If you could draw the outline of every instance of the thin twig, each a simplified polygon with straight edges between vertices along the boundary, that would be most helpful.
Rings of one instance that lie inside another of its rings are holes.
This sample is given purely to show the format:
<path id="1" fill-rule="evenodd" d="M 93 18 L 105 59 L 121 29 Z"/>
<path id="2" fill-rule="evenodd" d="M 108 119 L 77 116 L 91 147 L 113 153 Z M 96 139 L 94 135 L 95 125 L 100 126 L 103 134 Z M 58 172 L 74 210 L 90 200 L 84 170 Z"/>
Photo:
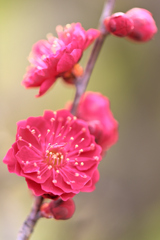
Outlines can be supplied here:
<path id="1" fill-rule="evenodd" d="M 75 83 L 76 87 L 76 92 L 72 107 L 71 112 L 74 115 L 76 115 L 77 106 L 78 106 L 80 99 L 82 95 L 85 91 L 87 87 L 91 74 L 97 59 L 104 41 L 107 35 L 109 34 L 104 25 L 103 22 L 106 17 L 110 16 L 113 10 L 114 4 L 115 4 L 115 0 L 110 0 L 107 2 L 105 2 L 104 8 L 100 18 L 99 25 L 99 29 L 101 33 L 99 37 L 97 38 L 95 42 L 89 59 L 83 76 L 76 79 Z"/>
<path id="2" fill-rule="evenodd" d="M 18 240 L 28 240 L 30 236 L 33 231 L 35 225 L 37 221 L 40 217 L 39 213 L 40 207 L 43 201 L 43 197 L 39 196 L 41 197 L 35 197 L 35 200 L 32 207 L 31 211 L 29 215 L 23 224 L 18 234 L 17 239 Z"/>

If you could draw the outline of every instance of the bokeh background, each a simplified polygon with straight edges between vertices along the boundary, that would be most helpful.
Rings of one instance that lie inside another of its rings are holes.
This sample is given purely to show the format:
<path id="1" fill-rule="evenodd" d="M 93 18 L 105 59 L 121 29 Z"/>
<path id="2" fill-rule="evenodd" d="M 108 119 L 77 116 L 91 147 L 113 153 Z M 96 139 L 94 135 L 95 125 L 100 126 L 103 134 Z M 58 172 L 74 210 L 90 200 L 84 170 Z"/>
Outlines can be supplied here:
<path id="1" fill-rule="evenodd" d="M 100 92 L 110 98 L 112 111 L 119 124 L 119 142 L 109 150 L 107 155 L 99 165 L 100 179 L 94 193 L 81 193 L 74 198 L 76 203 L 76 211 L 71 220 L 61 221 L 42 219 L 38 222 L 31 240 L 51 239 L 102 240 L 160 240 L 160 145 L 160 76 L 160 33 L 158 33 L 153 40 L 144 44 L 137 44 L 112 36 L 108 37 L 103 47 L 91 77 L 87 90 Z M 16 122 L 31 116 L 38 116 L 43 114 L 44 109 L 50 109 L 54 110 L 63 108 L 66 102 L 73 99 L 75 92 L 74 88 L 66 86 L 61 80 L 57 81 L 53 88 L 42 97 L 38 99 L 34 97 L 39 89 L 27 90 L 20 85 L 28 63 L 27 58 L 33 44 L 40 39 L 44 39 L 47 33 L 51 32 L 55 35 L 55 27 L 59 24 L 63 25 L 73 22 L 81 22 L 85 29 L 97 27 L 99 18 L 104 4 L 104 0 L 83 0 L 79 1 L 69 0 L 14 0 L 0 0 L 0 239 L 7 240 L 16 239 L 17 233 L 22 223 L 28 214 L 32 203 L 32 198 L 28 190 L 24 179 L 13 174 L 9 174 L 6 166 L 1 161 L 14 141 L 16 132 Z M 152 12 L 158 27 L 160 24 L 160 16 L 159 11 L 160 5 L 159 1 L 141 0 L 124 1 L 117 0 L 114 11 L 126 11 L 134 7 L 146 8 Z M 88 49 L 84 55 L 82 63 L 85 66 L 91 49 Z"/>

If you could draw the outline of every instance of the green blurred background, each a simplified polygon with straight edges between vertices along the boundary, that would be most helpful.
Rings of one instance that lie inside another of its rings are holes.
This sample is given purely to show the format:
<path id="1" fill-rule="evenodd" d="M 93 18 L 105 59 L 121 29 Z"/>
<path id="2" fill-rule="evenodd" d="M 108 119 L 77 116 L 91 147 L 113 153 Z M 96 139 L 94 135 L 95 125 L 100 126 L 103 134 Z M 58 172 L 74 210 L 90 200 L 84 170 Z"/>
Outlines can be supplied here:
<path id="1" fill-rule="evenodd" d="M 160 240 L 160 163 L 159 159 L 160 121 L 160 83 L 159 79 L 160 71 L 160 34 L 158 33 L 152 41 L 144 44 L 137 44 L 112 36 L 108 37 L 102 49 L 89 83 L 88 90 L 100 92 L 110 98 L 112 111 L 119 124 L 119 142 L 110 149 L 106 157 L 99 165 L 100 179 L 94 193 L 81 193 L 74 198 L 76 203 L 76 211 L 72 219 L 65 221 L 60 221 L 41 219 L 38 223 L 31 239 L 36 240 L 46 239 L 67 240 L 71 239 L 82 240 Z M 75 92 L 74 88 L 66 86 L 61 80 L 57 81 L 53 88 L 42 97 L 38 99 L 34 97 L 39 89 L 27 90 L 20 85 L 26 68 L 29 64 L 27 58 L 33 44 L 40 39 L 44 39 L 47 33 L 51 32 L 55 35 L 55 27 L 59 24 L 63 25 L 73 22 L 81 22 L 85 29 L 97 27 L 99 18 L 104 4 L 104 0 L 83 0 L 79 1 L 69 0 L 25 0 L 0 0 L 0 160 L 0 239 L 6 240 L 15 239 L 19 228 L 29 212 L 32 202 L 32 198 L 28 190 L 24 179 L 13 174 L 9 174 L 6 166 L 1 161 L 15 139 L 17 121 L 33 116 L 38 116 L 43 114 L 44 109 L 56 110 L 64 107 L 66 101 L 73 99 Z M 158 26 L 160 22 L 160 2 L 156 1 L 142 0 L 123 1 L 117 0 L 114 11 L 120 11 L 124 12 L 134 7 L 144 7 L 152 12 Z M 86 64 L 90 50 L 88 48 L 81 63 Z"/>

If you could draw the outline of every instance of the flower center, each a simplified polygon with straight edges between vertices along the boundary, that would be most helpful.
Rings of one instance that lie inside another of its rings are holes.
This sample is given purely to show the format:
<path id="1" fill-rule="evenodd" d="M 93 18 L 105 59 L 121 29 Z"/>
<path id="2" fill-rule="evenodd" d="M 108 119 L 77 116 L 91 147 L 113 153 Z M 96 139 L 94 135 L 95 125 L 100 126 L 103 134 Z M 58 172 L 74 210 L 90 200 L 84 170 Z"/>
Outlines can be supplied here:
<path id="1" fill-rule="evenodd" d="M 49 148 L 48 150 L 47 148 L 45 155 L 45 159 L 44 159 L 46 164 L 49 166 L 51 166 L 55 168 L 64 165 L 65 161 L 65 155 L 64 151 L 58 148 Z"/>

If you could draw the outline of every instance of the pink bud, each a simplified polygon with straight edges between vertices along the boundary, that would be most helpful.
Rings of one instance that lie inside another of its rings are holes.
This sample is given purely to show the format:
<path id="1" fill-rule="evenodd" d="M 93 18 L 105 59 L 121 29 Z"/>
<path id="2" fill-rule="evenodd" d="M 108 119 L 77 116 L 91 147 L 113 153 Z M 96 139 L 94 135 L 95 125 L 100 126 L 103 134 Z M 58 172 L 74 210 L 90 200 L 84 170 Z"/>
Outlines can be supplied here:
<path id="1" fill-rule="evenodd" d="M 58 199 L 57 201 L 53 200 L 49 203 L 44 203 L 41 207 L 41 213 L 43 217 L 50 218 L 54 218 L 58 220 L 65 220 L 71 218 L 74 213 L 75 209 L 75 205 L 73 200 L 71 199 L 66 200 L 68 201 L 63 201 L 62 199 Z"/>
<path id="2" fill-rule="evenodd" d="M 59 199 L 55 201 L 51 201 L 50 206 L 50 210 L 52 213 L 55 219 L 60 220 L 65 220 L 71 218 L 75 211 L 75 205 L 73 199 L 69 199 L 66 201 L 64 201 L 60 199 Z"/>
<path id="3" fill-rule="evenodd" d="M 134 28 L 130 34 L 128 36 L 130 39 L 141 42 L 145 42 L 148 41 L 153 38 L 157 31 L 157 28 L 154 20 L 151 13 L 148 10 L 140 8 L 134 8 L 130 10 L 125 14 L 133 21 L 134 25 Z"/>
<path id="4" fill-rule="evenodd" d="M 126 36 L 132 31 L 133 27 L 133 21 L 125 14 L 121 12 L 119 12 L 112 15 L 104 20 L 104 24 L 106 28 L 110 33 L 119 37 L 124 37 Z"/>

